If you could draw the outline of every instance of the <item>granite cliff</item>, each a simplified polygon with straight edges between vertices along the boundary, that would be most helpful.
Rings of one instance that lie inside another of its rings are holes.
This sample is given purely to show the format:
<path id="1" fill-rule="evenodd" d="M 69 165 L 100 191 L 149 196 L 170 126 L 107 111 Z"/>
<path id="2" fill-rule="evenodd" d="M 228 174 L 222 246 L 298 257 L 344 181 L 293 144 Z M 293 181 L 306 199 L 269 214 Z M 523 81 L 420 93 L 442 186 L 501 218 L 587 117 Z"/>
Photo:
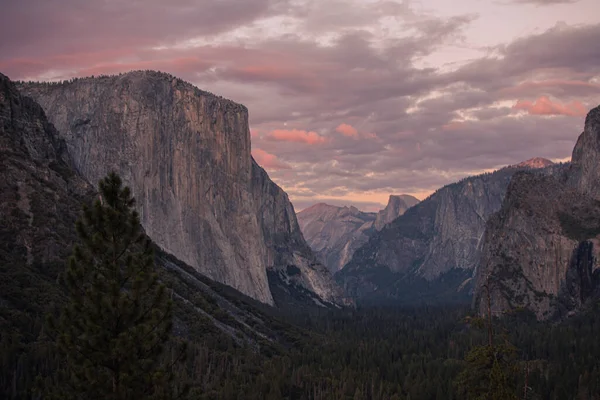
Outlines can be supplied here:
<path id="1" fill-rule="evenodd" d="M 21 83 L 18 88 L 41 105 L 63 139 L 75 170 L 90 182 L 96 182 L 112 169 L 120 174 L 138 201 L 142 224 L 147 233 L 158 246 L 214 280 L 227 284 L 264 303 L 274 304 L 267 273 L 268 269 L 286 285 L 300 287 L 322 301 L 340 303 L 343 295 L 325 267 L 319 264 L 302 237 L 293 208 L 286 195 L 251 158 L 247 110 L 244 106 L 200 90 L 170 75 L 149 71 L 137 71 L 117 76 L 76 79 L 59 83 Z"/>
<path id="2" fill-rule="evenodd" d="M 463 292 L 460 296 L 463 301 L 467 298 L 469 280 L 478 264 L 480 247 L 487 220 L 494 213 L 499 210 L 511 177 L 515 172 L 533 168 L 528 165 L 522 167 L 510 166 L 497 171 L 463 179 L 459 182 L 444 187 L 408 210 L 371 237 L 368 242 L 356 251 L 351 261 L 335 277 L 346 289 L 348 294 L 358 299 L 372 297 L 410 301 L 411 296 L 420 296 L 422 291 L 428 291 L 427 297 L 433 299 L 444 293 L 453 296 L 459 289 Z"/>
<path id="3" fill-rule="evenodd" d="M 327 266 L 331 273 L 335 273 L 348 263 L 356 250 L 368 241 L 368 239 L 373 232 L 381 230 L 383 226 L 401 215 L 409 208 L 420 201 L 409 195 L 390 195 L 387 206 L 377 213 L 362 212 L 355 207 L 341 207 L 333 206 L 323 203 L 316 204 L 303 210 L 296 215 L 305 239 L 321 261 Z"/>
<path id="4" fill-rule="evenodd" d="M 398 217 L 402 215 L 411 207 L 419 203 L 418 199 L 409 195 L 390 195 L 387 206 L 382 210 L 379 211 L 373 224 L 374 228 L 379 231 L 387 224 L 391 222 Z"/>
<path id="5" fill-rule="evenodd" d="M 52 124 L 48 121 L 42 108 L 30 98 L 21 95 L 11 81 L 0 73 L 0 329 L 2 339 L 9 338 L 11 345 L 2 347 L 3 367 L 0 371 L 0 398 L 30 398 L 32 381 L 24 371 L 31 370 L 33 375 L 53 373 L 57 363 L 48 360 L 57 358 L 54 352 L 39 349 L 48 349 L 43 331 L 45 316 L 64 304 L 65 296 L 63 285 L 58 284 L 58 274 L 64 271 L 65 262 L 78 238 L 75 229 L 75 221 L 80 215 L 83 204 L 92 202 L 98 193 L 74 168 L 66 144 Z M 232 357 L 229 348 L 238 346 L 256 350 L 256 354 L 275 354 L 296 339 L 297 328 L 288 329 L 286 324 L 269 315 L 279 311 L 250 298 L 229 287 L 211 280 L 160 249 L 155 248 L 156 271 L 164 284 L 168 287 L 174 302 L 174 334 L 189 340 L 191 347 L 202 346 L 211 352 L 216 351 L 219 357 Z M 19 365 L 19 374 L 13 372 L 15 365 Z"/>
<path id="6" fill-rule="evenodd" d="M 590 111 L 586 119 L 584 132 L 580 136 L 573 151 L 571 164 L 566 168 L 544 175 L 532 171 L 517 174 L 513 177 L 500 211 L 491 218 L 487 224 L 480 266 L 477 270 L 474 303 L 480 313 L 488 312 L 488 287 L 491 311 L 497 315 L 520 306 L 533 311 L 539 319 L 546 319 L 578 311 L 589 299 L 597 296 L 600 278 L 597 261 L 599 253 L 600 213 L 600 107 Z"/>

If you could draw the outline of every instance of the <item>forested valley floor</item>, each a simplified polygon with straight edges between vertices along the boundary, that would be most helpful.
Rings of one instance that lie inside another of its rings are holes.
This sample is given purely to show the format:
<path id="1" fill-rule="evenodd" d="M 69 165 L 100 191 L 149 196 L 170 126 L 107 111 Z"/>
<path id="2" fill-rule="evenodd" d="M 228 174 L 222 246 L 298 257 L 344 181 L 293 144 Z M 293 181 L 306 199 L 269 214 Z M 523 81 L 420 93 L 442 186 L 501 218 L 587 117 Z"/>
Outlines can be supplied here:
<path id="1" fill-rule="evenodd" d="M 402 308 L 360 308 L 353 310 L 312 312 L 291 316 L 274 315 L 268 308 L 253 311 L 262 317 L 269 329 L 269 337 L 252 345 L 222 333 L 209 319 L 198 318 L 182 303 L 176 303 L 176 313 L 190 319 L 185 335 L 190 342 L 187 359 L 181 375 L 192 387 L 191 398 L 210 399 L 464 399 L 460 392 L 459 375 L 466 368 L 472 368 L 471 374 L 488 373 L 489 366 L 466 362 L 465 358 L 469 352 L 487 344 L 488 330 L 464 320 L 471 313 L 469 306 Z M 494 335 L 498 343 L 511 343 L 514 347 L 514 360 L 506 383 L 512 394 L 504 398 L 549 399 L 600 399 L 600 342 L 596 339 L 600 328 L 600 307 L 594 306 L 588 312 L 559 323 L 539 323 L 525 312 L 518 312 L 494 322 Z M 37 376 L 48 376 L 55 366 L 54 352 L 42 333 L 43 319 L 30 309 L 12 310 L 9 315 L 5 308 L 1 320 L 0 398 L 37 398 L 34 389 Z M 244 309 L 257 307 L 218 286 L 216 290 Z M 23 296 L 30 296 L 33 292 L 24 291 L 18 295 L 13 289 L 14 299 L 24 306 L 32 307 Z M 9 271 L 3 270 L 3 290 L 6 294 Z M 230 319 L 226 313 L 214 312 L 215 318 Z M 24 270 L 11 280 L 25 279 Z M 205 305 L 215 304 L 209 299 L 199 299 Z"/>

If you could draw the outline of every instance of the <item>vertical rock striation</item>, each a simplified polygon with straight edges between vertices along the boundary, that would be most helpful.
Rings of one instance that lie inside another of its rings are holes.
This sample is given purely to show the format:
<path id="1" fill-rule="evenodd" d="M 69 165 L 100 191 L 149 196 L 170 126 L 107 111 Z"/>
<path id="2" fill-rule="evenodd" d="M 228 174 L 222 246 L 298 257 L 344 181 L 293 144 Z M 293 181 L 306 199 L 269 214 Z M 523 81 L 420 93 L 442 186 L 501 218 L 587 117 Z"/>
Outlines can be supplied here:
<path id="1" fill-rule="evenodd" d="M 513 177 L 500 211 L 491 218 L 487 223 L 480 267 L 476 274 L 474 304 L 481 313 L 485 313 L 487 305 L 483 300 L 489 287 L 493 312 L 500 314 L 515 307 L 524 307 L 534 312 L 539 320 L 575 312 L 591 298 L 597 295 L 600 219 L 600 107 L 590 111 L 586 119 L 584 131 L 579 138 L 573 152 L 571 164 L 567 168 L 555 169 L 552 174 L 545 175 L 533 172 L 519 173 Z"/>
<path id="2" fill-rule="evenodd" d="M 137 71 L 117 76 L 78 79 L 57 84 L 21 83 L 19 89 L 40 103 L 66 143 L 75 168 L 90 182 L 96 182 L 112 169 L 120 174 L 138 201 L 142 223 L 147 233 L 157 245 L 211 278 L 227 284 L 260 301 L 273 304 L 266 270 L 286 268 L 288 263 L 298 264 L 303 278 L 296 281 L 326 301 L 337 302 L 341 297 L 341 293 L 323 267 L 308 268 L 314 257 L 302 237 L 291 205 L 285 194 L 251 158 L 247 110 L 244 106 L 200 90 L 167 74 L 149 71 Z"/>
<path id="3" fill-rule="evenodd" d="M 533 169 L 538 163 L 527 163 L 521 166 L 510 166 L 497 171 L 463 179 L 459 182 L 445 186 L 424 200 L 410 208 L 401 216 L 384 226 L 382 230 L 372 235 L 368 242 L 356 251 L 351 261 L 335 277 L 353 297 L 362 298 L 374 295 L 381 297 L 397 297 L 398 292 L 407 291 L 419 277 L 429 282 L 442 278 L 447 274 L 452 274 L 452 278 L 445 279 L 443 291 L 456 284 L 454 290 L 465 287 L 462 283 L 471 276 L 478 263 L 483 235 L 488 218 L 499 210 L 511 178 L 516 171 Z M 558 168 L 550 165 L 547 169 Z M 425 286 L 432 284 L 421 282 Z"/>

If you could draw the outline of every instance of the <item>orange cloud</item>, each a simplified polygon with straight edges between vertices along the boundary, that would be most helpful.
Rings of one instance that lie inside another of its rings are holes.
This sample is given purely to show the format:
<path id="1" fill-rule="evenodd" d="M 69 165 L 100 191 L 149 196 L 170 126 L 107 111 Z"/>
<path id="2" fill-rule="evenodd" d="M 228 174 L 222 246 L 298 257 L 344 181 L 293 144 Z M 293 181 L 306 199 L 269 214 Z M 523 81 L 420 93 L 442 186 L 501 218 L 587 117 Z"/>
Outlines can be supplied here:
<path id="1" fill-rule="evenodd" d="M 358 132 L 355 128 L 348 124 L 342 123 L 336 128 L 336 132 L 337 132 L 345 136 L 357 138 L 358 136 Z"/>
<path id="2" fill-rule="evenodd" d="M 515 109 L 528 111 L 527 112 L 532 115 L 555 115 L 578 116 L 585 116 L 587 112 L 585 108 L 581 102 L 576 101 L 566 104 L 553 103 L 547 96 L 542 96 L 533 102 L 520 100 L 512 107 Z"/>
<path id="3" fill-rule="evenodd" d="M 274 170 L 291 169 L 290 165 L 280 160 L 276 156 L 256 147 L 255 149 L 252 149 L 252 155 L 257 163 L 265 169 Z"/>
<path id="4" fill-rule="evenodd" d="M 301 130 L 294 129 L 290 130 L 274 130 L 269 133 L 265 138 L 269 140 L 302 143 L 313 145 L 325 143 L 327 139 L 313 131 L 307 131 Z"/>

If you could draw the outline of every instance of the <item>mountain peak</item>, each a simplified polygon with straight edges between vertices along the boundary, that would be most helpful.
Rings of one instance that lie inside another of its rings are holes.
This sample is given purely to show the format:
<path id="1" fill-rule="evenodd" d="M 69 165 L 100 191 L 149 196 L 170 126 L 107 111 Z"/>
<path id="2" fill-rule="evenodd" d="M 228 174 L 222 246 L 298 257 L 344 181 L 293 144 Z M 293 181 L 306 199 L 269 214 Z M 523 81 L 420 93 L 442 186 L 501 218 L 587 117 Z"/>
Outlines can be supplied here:
<path id="1" fill-rule="evenodd" d="M 408 207 L 413 207 L 411 206 L 415 205 L 421 201 L 415 197 L 410 195 L 404 194 L 397 195 L 391 194 L 388 201 L 388 206 L 389 206 L 393 203 L 398 201 L 399 200 L 404 202 Z"/>
<path id="2" fill-rule="evenodd" d="M 307 214 L 305 213 L 319 212 L 327 210 L 336 210 L 342 208 L 337 206 L 332 205 L 322 202 L 320 202 L 303 209 L 303 210 L 298 212 L 298 214 L 301 213 Z"/>
<path id="3" fill-rule="evenodd" d="M 534 158 L 529 159 L 518 164 L 516 164 L 516 167 L 526 167 L 534 169 L 544 168 L 554 164 L 555 163 L 550 160 L 545 158 L 538 157 L 534 157 Z"/>
<path id="4" fill-rule="evenodd" d="M 354 206 L 335 206 L 324 203 L 318 203 L 297 213 L 297 219 L 305 239 L 321 261 L 329 268 L 331 272 L 335 272 L 342 268 L 350 259 L 356 249 L 366 242 L 368 238 L 368 232 L 375 218 L 375 214 L 361 211 Z"/>
<path id="5" fill-rule="evenodd" d="M 392 221 L 404 213 L 409 208 L 420 202 L 417 198 L 409 195 L 401 194 L 403 195 L 390 195 L 387 206 L 379 212 L 373 226 L 378 230 L 380 230 L 388 223 Z"/>

